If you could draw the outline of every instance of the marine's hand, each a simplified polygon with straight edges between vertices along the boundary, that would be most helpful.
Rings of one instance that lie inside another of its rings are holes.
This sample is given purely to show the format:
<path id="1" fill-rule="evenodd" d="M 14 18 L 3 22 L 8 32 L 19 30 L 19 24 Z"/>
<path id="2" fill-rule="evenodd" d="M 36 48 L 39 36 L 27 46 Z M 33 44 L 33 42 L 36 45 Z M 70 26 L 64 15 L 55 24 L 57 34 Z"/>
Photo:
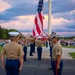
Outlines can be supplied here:
<path id="1" fill-rule="evenodd" d="M 22 68 L 22 66 L 20 66 L 19 70 L 23 69 Z"/>
<path id="2" fill-rule="evenodd" d="M 2 65 L 2 68 L 5 69 L 5 65 Z"/>
<path id="3" fill-rule="evenodd" d="M 60 67 L 61 66 L 57 65 L 56 69 L 60 69 Z"/>

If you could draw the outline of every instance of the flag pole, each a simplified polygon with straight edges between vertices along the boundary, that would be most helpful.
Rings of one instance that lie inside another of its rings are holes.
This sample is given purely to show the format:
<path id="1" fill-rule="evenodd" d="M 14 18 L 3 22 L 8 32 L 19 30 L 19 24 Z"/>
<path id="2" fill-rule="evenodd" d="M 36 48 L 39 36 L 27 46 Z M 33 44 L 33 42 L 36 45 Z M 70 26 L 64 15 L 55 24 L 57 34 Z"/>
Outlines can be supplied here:
<path id="1" fill-rule="evenodd" d="M 51 0 L 48 0 L 48 33 L 51 34 Z"/>

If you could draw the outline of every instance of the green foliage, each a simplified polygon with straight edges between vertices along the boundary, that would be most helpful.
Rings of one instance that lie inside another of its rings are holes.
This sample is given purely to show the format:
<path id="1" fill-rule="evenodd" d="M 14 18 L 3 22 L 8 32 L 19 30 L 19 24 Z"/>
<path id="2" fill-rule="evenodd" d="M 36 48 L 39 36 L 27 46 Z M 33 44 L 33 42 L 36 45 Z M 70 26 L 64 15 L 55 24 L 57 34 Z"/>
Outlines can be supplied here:
<path id="1" fill-rule="evenodd" d="M 7 38 L 7 37 L 6 33 L 3 33 L 2 36 L 3 39 Z"/>
<path id="2" fill-rule="evenodd" d="M 75 36 L 70 36 L 68 37 L 60 37 L 60 39 L 75 39 Z"/>
<path id="3" fill-rule="evenodd" d="M 0 45 L 0 51 L 1 53 L 2 48 Z"/>
<path id="4" fill-rule="evenodd" d="M 0 28 L 0 39 L 8 39 L 9 38 L 9 34 L 8 33 L 12 31 L 17 31 L 18 33 L 18 31 L 14 29 L 10 29 Z"/>
<path id="5" fill-rule="evenodd" d="M 75 46 L 62 46 L 65 48 L 75 48 Z"/>
<path id="6" fill-rule="evenodd" d="M 70 52 L 72 53 L 69 53 L 72 58 L 75 58 L 75 52 Z"/>

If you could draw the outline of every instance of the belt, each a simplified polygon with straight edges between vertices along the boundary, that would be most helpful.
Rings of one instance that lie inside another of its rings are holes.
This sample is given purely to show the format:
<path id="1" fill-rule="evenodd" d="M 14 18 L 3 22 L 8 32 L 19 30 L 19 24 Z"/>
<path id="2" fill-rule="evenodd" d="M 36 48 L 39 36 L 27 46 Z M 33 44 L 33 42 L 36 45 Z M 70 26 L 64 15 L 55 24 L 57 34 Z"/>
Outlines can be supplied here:
<path id="1" fill-rule="evenodd" d="M 41 46 L 37 46 L 39 48 L 43 48 Z"/>
<path id="2" fill-rule="evenodd" d="M 52 59 L 52 61 L 57 61 L 57 59 Z M 61 58 L 60 62 L 62 60 Z"/>
<path id="3" fill-rule="evenodd" d="M 6 59 L 15 60 L 19 60 L 19 58 L 9 58 L 9 57 Z"/>

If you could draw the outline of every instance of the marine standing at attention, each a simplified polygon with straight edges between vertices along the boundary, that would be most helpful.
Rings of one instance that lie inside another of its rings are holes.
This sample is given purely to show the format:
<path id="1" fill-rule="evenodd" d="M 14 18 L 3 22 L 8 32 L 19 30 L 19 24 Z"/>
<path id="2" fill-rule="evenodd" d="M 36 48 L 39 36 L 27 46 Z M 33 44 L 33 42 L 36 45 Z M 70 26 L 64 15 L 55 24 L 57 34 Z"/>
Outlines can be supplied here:
<path id="1" fill-rule="evenodd" d="M 27 38 L 25 36 L 23 40 L 23 44 L 24 56 L 24 61 L 27 61 L 27 44 L 28 46 Z"/>
<path id="2" fill-rule="evenodd" d="M 20 45 L 16 42 L 17 38 L 17 36 L 20 34 L 17 32 L 9 32 L 11 42 L 4 45 L 1 53 L 1 56 L 2 68 L 6 70 L 6 75 L 19 75 L 20 70 L 22 69 L 23 61 L 23 56 L 24 54 L 22 46 Z M 4 63 L 4 57 L 6 57 L 6 63 Z"/>
<path id="3" fill-rule="evenodd" d="M 30 56 L 33 56 L 34 46 L 34 37 L 31 35 L 29 39 L 30 41 Z"/>
<path id="4" fill-rule="evenodd" d="M 42 58 L 42 47 L 43 41 L 41 41 L 41 38 L 40 35 L 36 41 L 37 50 L 37 54 L 38 60 L 41 60 Z"/>
<path id="5" fill-rule="evenodd" d="M 63 62 L 61 58 L 62 56 L 62 47 L 60 43 L 58 42 L 59 38 L 59 36 L 58 35 L 54 35 L 53 38 L 53 43 L 54 43 L 52 51 L 52 67 L 54 74 L 55 75 L 61 75 L 63 66 Z"/>

